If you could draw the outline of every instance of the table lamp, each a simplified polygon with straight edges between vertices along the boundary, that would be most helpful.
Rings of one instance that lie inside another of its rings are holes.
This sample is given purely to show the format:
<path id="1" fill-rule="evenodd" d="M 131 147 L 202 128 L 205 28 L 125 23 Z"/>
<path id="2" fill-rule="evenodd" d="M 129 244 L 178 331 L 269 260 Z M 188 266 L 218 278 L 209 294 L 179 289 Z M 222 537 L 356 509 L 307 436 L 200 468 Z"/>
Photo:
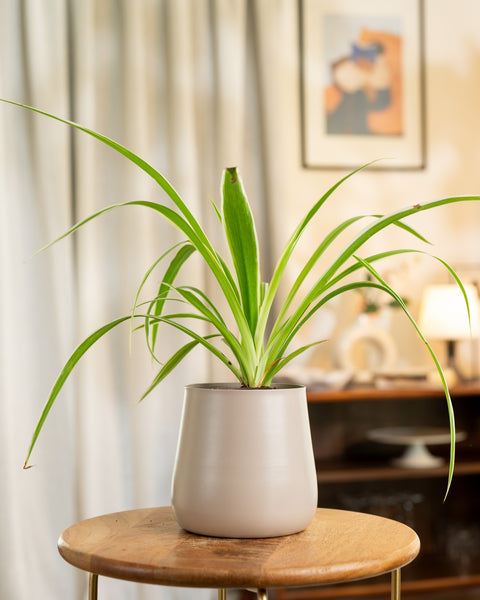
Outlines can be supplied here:
<path id="1" fill-rule="evenodd" d="M 455 284 L 446 284 L 444 285 L 428 285 L 423 294 L 419 318 L 419 327 L 427 340 L 442 340 L 447 342 L 447 349 L 448 359 L 447 368 L 451 369 L 460 379 L 464 379 L 461 375 L 455 360 L 455 345 L 457 341 L 471 339 L 479 336 L 479 300 L 476 288 L 472 285 L 464 285 L 468 300 L 470 311 L 470 324 L 467 309 L 464 297 L 459 287 Z"/>

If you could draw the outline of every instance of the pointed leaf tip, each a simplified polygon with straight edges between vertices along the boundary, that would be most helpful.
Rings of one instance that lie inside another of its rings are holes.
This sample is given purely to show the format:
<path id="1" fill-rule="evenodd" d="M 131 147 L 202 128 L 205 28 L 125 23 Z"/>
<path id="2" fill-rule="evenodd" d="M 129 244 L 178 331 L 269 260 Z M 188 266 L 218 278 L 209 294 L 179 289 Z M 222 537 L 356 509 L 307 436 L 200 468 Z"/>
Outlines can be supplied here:
<path id="1" fill-rule="evenodd" d="M 226 170 L 230 176 L 231 185 L 236 183 L 238 178 L 237 171 L 237 167 L 229 167 L 231 168 L 227 168 Z"/>

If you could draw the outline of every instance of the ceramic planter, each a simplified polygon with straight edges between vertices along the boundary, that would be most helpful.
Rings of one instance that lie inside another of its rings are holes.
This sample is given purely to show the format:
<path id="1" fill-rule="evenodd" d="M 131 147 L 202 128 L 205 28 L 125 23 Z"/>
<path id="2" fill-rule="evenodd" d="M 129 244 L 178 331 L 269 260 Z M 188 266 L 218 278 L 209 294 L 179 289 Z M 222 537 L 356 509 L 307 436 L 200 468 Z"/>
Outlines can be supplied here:
<path id="1" fill-rule="evenodd" d="M 209 536 L 246 538 L 273 537 L 296 533 L 304 529 L 313 518 L 317 504 L 317 484 L 305 390 L 304 386 L 279 386 L 268 389 L 243 389 L 237 384 L 217 384 L 213 385 L 194 385 L 185 387 L 185 398 L 172 485 L 172 506 L 179 524 L 188 531 Z"/>

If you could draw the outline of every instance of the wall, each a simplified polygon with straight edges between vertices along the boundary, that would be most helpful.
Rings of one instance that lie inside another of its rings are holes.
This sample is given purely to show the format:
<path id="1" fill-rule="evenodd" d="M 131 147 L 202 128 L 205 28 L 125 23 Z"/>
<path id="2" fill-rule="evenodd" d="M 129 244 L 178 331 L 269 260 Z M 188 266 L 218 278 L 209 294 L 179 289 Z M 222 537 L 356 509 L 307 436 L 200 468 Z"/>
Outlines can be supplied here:
<path id="1" fill-rule="evenodd" d="M 363 172 L 337 191 L 322 216 L 310 230 L 308 239 L 298 254 L 298 266 L 322 233 L 327 231 L 342 219 L 355 213 L 386 212 L 408 205 L 435 199 L 448 195 L 480 194 L 478 167 L 480 163 L 480 145 L 478 141 L 480 130 L 480 42 L 477 25 L 480 15 L 480 4 L 474 0 L 425 0 L 425 36 L 426 144 L 427 162 L 425 170 L 398 172 Z M 268 25 L 276 31 L 263 63 L 264 85 L 269 92 L 264 110 L 267 126 L 268 148 L 275 152 L 268 176 L 272 201 L 273 236 L 277 253 L 297 222 L 317 198 L 345 172 L 340 171 L 306 170 L 301 167 L 299 99 L 297 4 L 284 1 L 275 3 L 279 6 L 276 19 Z M 418 215 L 410 223 L 419 229 L 433 244 L 430 250 L 454 265 L 478 267 L 480 263 L 480 203 L 461 204 Z M 409 258 L 407 266 L 401 258 L 401 272 L 408 271 L 401 290 L 409 296 L 411 310 L 416 315 L 422 287 L 428 282 L 446 281 L 448 277 L 438 262 L 417 256 Z M 345 300 L 349 305 L 340 304 L 324 312 L 304 336 L 309 337 L 312 328 L 320 335 L 336 336 L 341 328 L 350 324 L 353 314 L 351 300 Z M 401 350 L 403 366 L 427 364 L 429 358 L 406 321 L 396 330 L 396 341 Z M 375 251 L 389 246 L 422 247 L 403 232 L 390 232 L 375 240 L 371 247 Z M 320 364 L 332 364 L 334 343 L 322 347 Z M 295 267 L 289 274 L 292 282 Z M 281 46 L 274 42 L 282 39 Z"/>

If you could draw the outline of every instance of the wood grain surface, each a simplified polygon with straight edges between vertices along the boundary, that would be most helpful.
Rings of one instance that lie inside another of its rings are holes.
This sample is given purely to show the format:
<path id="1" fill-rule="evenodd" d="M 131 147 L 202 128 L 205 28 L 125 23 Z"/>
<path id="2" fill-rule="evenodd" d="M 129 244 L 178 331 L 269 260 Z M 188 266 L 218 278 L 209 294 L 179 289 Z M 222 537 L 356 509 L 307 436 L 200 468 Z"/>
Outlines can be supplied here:
<path id="1" fill-rule="evenodd" d="M 188 587 L 229 588 L 306 586 L 349 581 L 378 575 L 402 567 L 414 559 L 419 552 L 420 544 L 415 532 L 401 523 L 376 516 L 340 510 L 318 509 L 311 525 L 301 533 L 285 537 L 258 539 L 231 539 L 204 537 L 187 533 L 178 526 L 170 506 L 108 514 L 80 522 L 65 530 L 58 542 L 59 552 L 67 562 L 83 570 L 105 576 L 145 583 Z"/>

